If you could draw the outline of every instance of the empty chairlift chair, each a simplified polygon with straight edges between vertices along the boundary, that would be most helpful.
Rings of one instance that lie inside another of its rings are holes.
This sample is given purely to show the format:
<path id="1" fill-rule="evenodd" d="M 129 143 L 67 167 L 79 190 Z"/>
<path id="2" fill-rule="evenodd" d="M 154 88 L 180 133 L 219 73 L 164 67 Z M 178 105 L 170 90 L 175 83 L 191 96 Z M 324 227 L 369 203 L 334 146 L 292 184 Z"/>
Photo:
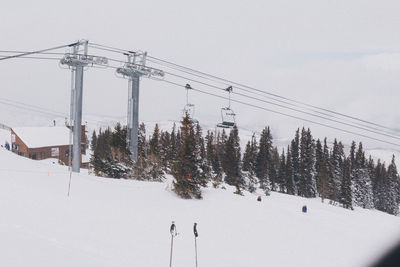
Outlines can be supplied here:
<path id="1" fill-rule="evenodd" d="M 222 122 L 217 124 L 217 127 L 222 128 L 233 128 L 236 124 L 235 118 L 236 114 L 234 112 L 230 107 L 231 97 L 231 93 L 233 89 L 232 86 L 230 86 L 224 90 L 229 93 L 229 98 L 228 107 L 221 108 L 221 114 Z"/>
<path id="2" fill-rule="evenodd" d="M 183 115 L 182 113 L 183 119 L 188 113 L 191 122 L 194 123 L 198 123 L 198 122 L 195 118 L 194 120 L 195 109 L 195 105 L 190 103 L 189 104 L 188 97 L 188 91 L 193 88 L 189 85 L 191 84 L 186 84 L 185 88 L 186 90 L 186 104 L 183 109 Z"/>

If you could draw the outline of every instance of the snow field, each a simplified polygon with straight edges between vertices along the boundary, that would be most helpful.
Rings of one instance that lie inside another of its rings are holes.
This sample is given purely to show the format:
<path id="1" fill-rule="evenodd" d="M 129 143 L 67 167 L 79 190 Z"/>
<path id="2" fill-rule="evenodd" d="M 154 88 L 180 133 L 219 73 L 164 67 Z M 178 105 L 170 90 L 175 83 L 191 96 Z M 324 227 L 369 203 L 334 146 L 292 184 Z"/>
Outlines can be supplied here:
<path id="1" fill-rule="evenodd" d="M 400 236 L 400 218 L 376 211 L 356 208 L 354 212 L 323 203 L 318 199 L 307 199 L 275 193 L 258 203 L 255 195 L 247 193 L 243 197 L 233 194 L 234 189 L 229 187 L 225 190 L 209 188 L 203 189 L 203 200 L 182 200 L 166 187 L 172 182 L 170 176 L 165 183 L 157 183 L 101 178 L 82 173 L 72 175 L 71 196 L 67 197 L 69 175 L 66 168 L 47 161 L 32 161 L 0 148 L 0 238 L 0 266 L 169 266 L 170 241 L 169 226 L 174 219 L 179 234 L 174 240 L 173 266 L 195 266 L 193 223 L 198 222 L 198 265 L 207 267 L 236 266 L 365 266 L 389 248 Z M 308 214 L 301 213 L 301 208 L 305 203 L 308 207 Z"/>

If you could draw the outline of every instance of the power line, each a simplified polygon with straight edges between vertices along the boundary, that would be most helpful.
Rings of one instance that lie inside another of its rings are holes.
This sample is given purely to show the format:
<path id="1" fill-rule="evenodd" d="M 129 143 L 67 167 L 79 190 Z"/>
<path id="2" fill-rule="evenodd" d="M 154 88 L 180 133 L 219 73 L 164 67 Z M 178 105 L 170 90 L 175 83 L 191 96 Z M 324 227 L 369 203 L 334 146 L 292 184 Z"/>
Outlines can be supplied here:
<path id="1" fill-rule="evenodd" d="M 263 107 L 242 101 L 233 99 L 230 101 L 235 102 L 244 105 L 263 110 L 288 117 L 300 120 L 314 124 L 326 127 L 332 129 L 359 136 L 376 141 L 400 147 L 400 144 L 395 143 L 376 138 L 359 133 L 340 128 L 323 123 L 318 122 L 311 120 L 288 114 Z M 193 90 L 201 93 L 204 94 L 216 97 L 222 99 L 228 100 L 228 98 L 212 93 L 208 92 L 198 89 L 192 87 Z M 185 88 L 185 85 L 170 81 L 164 79 L 163 81 L 170 84 Z"/>
<path id="2" fill-rule="evenodd" d="M 16 55 L 9 56 L 2 58 L 0 58 L 0 61 L 3 60 L 15 58 L 26 56 L 30 55 L 35 54 L 41 53 L 54 50 L 63 48 L 68 47 L 70 47 L 75 45 L 78 43 L 72 43 L 74 44 L 69 44 L 46 49 L 34 51 L 30 52 L 20 53 Z"/>

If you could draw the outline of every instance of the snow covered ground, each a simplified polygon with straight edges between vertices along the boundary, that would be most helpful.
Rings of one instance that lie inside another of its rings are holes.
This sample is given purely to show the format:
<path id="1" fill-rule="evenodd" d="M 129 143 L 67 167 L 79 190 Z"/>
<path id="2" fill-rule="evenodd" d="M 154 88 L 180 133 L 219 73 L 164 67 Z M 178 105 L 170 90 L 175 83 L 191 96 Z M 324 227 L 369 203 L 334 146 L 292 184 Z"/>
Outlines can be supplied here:
<path id="1" fill-rule="evenodd" d="M 174 219 L 179 233 L 174 242 L 173 266 L 194 266 L 194 238 L 192 230 L 194 221 L 198 223 L 198 266 L 216 267 L 255 266 L 365 266 L 391 246 L 400 236 L 400 218 L 376 211 L 357 209 L 352 211 L 322 203 L 317 199 L 307 199 L 275 193 L 257 203 L 255 195 L 236 196 L 231 189 L 203 189 L 204 200 L 181 200 L 167 188 L 170 181 L 158 183 L 108 179 L 81 174 L 73 174 L 70 198 L 67 194 L 69 176 L 65 167 L 56 165 L 49 161 L 35 161 L 20 157 L 0 147 L 0 252 L 0 266 L 168 266 L 170 249 L 169 225 Z M 301 208 L 305 203 L 308 207 L 308 214 L 301 213 Z"/>

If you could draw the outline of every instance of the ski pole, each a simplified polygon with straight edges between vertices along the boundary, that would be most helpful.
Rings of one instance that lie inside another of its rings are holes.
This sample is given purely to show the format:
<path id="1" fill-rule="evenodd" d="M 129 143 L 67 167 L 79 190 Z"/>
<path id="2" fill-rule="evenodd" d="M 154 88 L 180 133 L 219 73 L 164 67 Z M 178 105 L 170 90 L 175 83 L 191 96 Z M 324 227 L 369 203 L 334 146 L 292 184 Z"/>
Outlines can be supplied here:
<path id="1" fill-rule="evenodd" d="M 171 233 L 171 244 L 170 259 L 170 267 L 172 267 L 172 259 L 173 245 L 173 236 Z"/>
<path id="2" fill-rule="evenodd" d="M 176 236 L 177 235 L 176 228 L 174 221 L 173 220 L 170 228 L 171 238 L 171 243 L 170 260 L 170 267 L 172 267 L 172 260 L 173 246 L 173 242 L 174 236 Z"/>
<path id="3" fill-rule="evenodd" d="M 197 239 L 198 235 L 197 228 L 197 223 L 194 223 L 193 231 L 194 231 L 195 247 L 195 259 L 196 267 L 198 266 L 197 257 Z"/>

